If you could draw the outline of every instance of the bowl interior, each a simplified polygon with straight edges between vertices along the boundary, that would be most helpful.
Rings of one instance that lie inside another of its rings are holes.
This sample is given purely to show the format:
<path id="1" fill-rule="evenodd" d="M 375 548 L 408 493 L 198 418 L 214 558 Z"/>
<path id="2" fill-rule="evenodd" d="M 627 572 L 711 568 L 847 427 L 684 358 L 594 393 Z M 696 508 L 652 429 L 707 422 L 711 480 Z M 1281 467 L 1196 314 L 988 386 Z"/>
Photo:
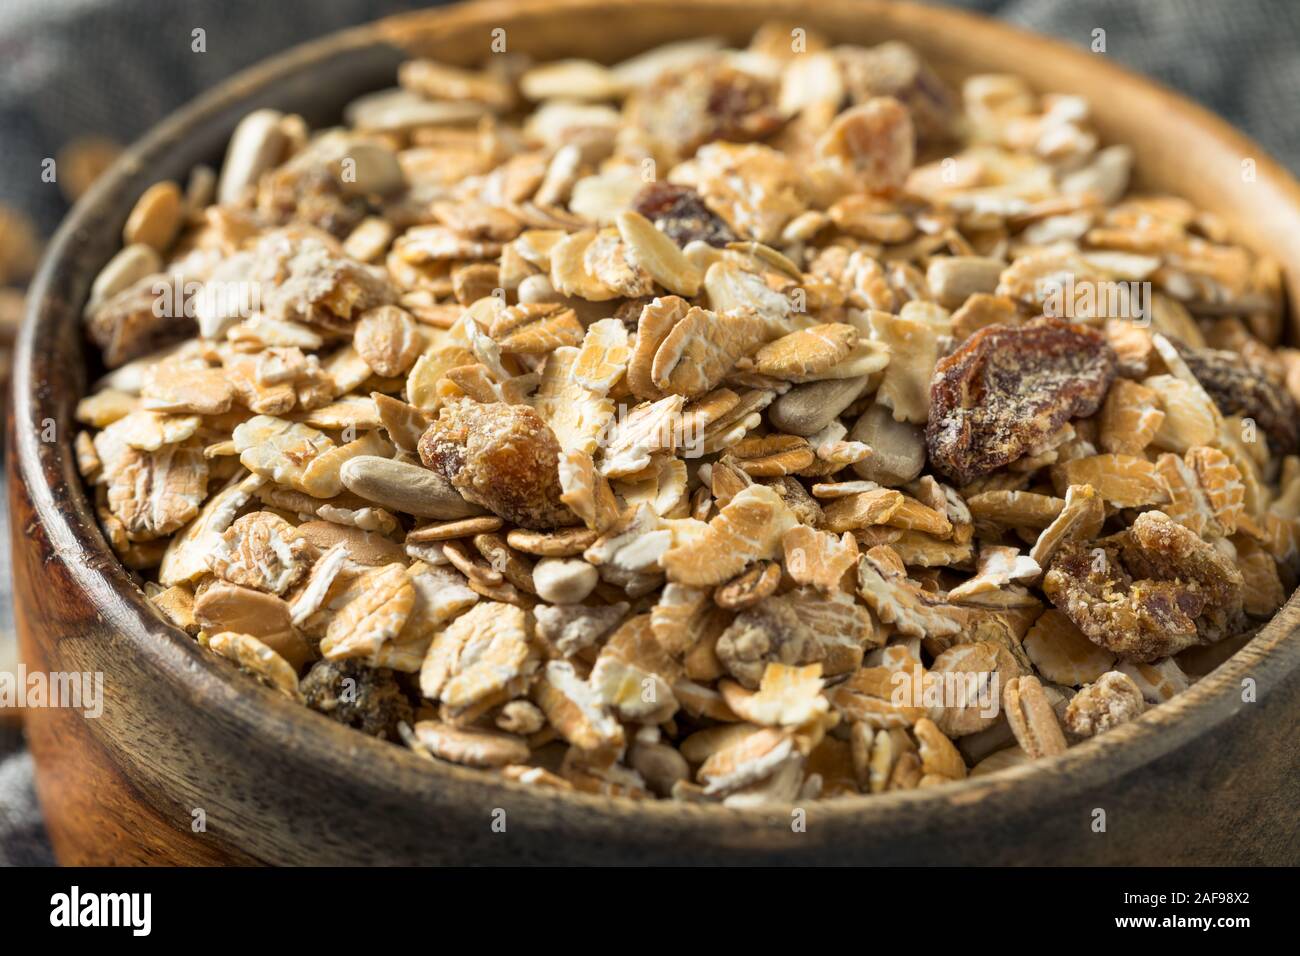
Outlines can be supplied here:
<path id="1" fill-rule="evenodd" d="M 339 774 L 354 773 L 359 759 L 383 791 L 420 801 L 432 777 L 456 781 L 481 794 L 526 788 L 454 766 L 433 766 L 407 751 L 354 733 L 256 686 L 197 648 L 191 639 L 160 621 L 108 551 L 76 473 L 69 425 L 52 444 L 39 441 L 41 422 L 67 423 L 88 379 L 78 317 L 95 274 L 116 250 L 122 226 L 136 197 L 154 180 L 183 177 L 197 163 L 219 164 L 229 134 L 243 114 L 262 105 L 301 113 L 316 126 L 335 122 L 350 97 L 392 84 L 397 63 L 414 53 L 466 65 L 484 60 L 502 30 L 509 50 L 546 58 L 576 56 L 611 62 L 670 40 L 716 34 L 742 45 L 759 25 L 771 20 L 788 20 L 843 42 L 869 44 L 895 38 L 911 44 L 950 81 L 976 72 L 1022 72 L 1039 90 L 1081 93 L 1093 104 L 1104 140 L 1134 146 L 1140 182 L 1174 192 L 1223 217 L 1240 241 L 1281 260 L 1295 302 L 1300 261 L 1300 188 L 1259 148 L 1204 111 L 1088 53 L 954 11 L 862 0 L 828 0 L 812 8 L 791 0 L 554 0 L 546 3 L 490 2 L 407 15 L 317 41 L 247 71 L 165 121 L 134 146 L 78 205 L 52 244 L 35 284 L 15 366 L 15 442 L 21 473 L 39 516 L 77 580 L 125 635 L 132 652 L 153 659 L 162 673 L 185 685 L 196 705 L 222 708 L 230 720 L 248 722 L 267 744 L 301 754 Z M 1244 650 L 1179 698 L 1056 759 L 935 790 L 838 800 L 817 809 L 830 824 L 857 826 L 869 820 L 915 828 L 929 805 L 982 808 L 992 799 L 1022 802 L 1119 775 L 1229 718 L 1238 705 L 1236 686 L 1245 668 L 1266 659 L 1294 666 L 1295 641 L 1282 648 L 1297 610 L 1294 599 Z M 716 840 L 722 817 L 770 835 L 789 832 L 788 816 L 530 791 L 528 799 L 583 807 L 586 821 L 625 820 L 629 810 L 670 832 Z M 1254 159 L 1254 178 L 1241 176 L 1245 158 Z"/>

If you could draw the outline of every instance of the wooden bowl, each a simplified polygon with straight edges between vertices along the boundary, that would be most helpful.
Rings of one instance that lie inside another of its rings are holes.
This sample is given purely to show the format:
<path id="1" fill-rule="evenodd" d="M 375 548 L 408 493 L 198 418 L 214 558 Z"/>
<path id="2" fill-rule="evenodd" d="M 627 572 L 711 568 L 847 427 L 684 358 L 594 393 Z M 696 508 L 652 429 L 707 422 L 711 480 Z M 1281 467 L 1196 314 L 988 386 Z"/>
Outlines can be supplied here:
<path id="1" fill-rule="evenodd" d="M 103 672 L 106 702 L 99 720 L 58 709 L 31 709 L 27 720 L 41 798 L 57 853 L 64 863 L 757 863 L 1293 863 L 1299 858 L 1293 811 L 1300 793 L 1300 645 L 1295 634 L 1300 608 L 1294 598 L 1247 646 L 1177 699 L 1058 758 L 943 788 L 808 804 L 802 831 L 787 808 L 748 811 L 570 795 L 503 782 L 474 771 L 437 764 L 334 723 L 255 684 L 156 616 L 102 540 L 73 463 L 73 408 L 87 381 L 78 315 L 91 281 L 117 247 L 122 225 L 136 197 L 156 179 L 181 178 L 194 163 L 217 161 L 238 118 L 262 105 L 302 113 L 314 123 L 332 122 L 348 97 L 392 83 L 396 64 L 412 50 L 464 65 L 484 58 L 495 28 L 504 28 L 510 51 L 611 61 L 689 35 L 717 34 L 741 45 L 764 20 L 787 19 L 845 42 L 907 41 L 951 79 L 975 72 L 1019 70 L 1040 90 L 1080 92 L 1096 106 L 1103 137 L 1135 146 L 1142 181 L 1176 192 L 1223 217 L 1242 241 L 1282 259 L 1294 301 L 1300 274 L 1300 189 L 1262 150 L 1204 111 L 1096 56 L 957 11 L 856 0 L 549 0 L 450 7 L 392 19 L 300 47 L 240 75 L 159 125 L 129 151 L 74 211 L 55 239 L 36 282 L 17 355 L 9 458 L 18 626 L 30 669 Z M 1243 703 L 1243 681 L 1254 681 L 1256 701 Z M 1254 181 L 1240 175 L 1244 158 L 1255 160 Z"/>

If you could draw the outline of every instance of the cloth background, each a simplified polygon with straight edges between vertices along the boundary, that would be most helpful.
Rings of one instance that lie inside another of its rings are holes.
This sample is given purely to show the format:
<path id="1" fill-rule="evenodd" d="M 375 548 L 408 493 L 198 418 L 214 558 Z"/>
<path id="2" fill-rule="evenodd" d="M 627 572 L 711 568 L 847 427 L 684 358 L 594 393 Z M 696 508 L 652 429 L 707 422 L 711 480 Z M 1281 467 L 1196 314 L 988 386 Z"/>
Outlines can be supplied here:
<path id="1" fill-rule="evenodd" d="M 127 144 L 173 109 L 234 71 L 303 40 L 379 16 L 434 4 L 395 0 L 5 0 L 0 5 L 0 202 L 25 210 L 48 235 L 66 211 L 56 186 L 40 182 L 41 161 L 75 137 L 98 133 Z M 1211 108 L 1256 139 L 1292 170 L 1300 173 L 1300 3 L 1295 0 L 957 0 L 952 5 L 978 10 L 1085 47 L 1098 27 L 1105 30 L 1107 56 L 1159 80 Z M 0 724 L 0 866 L 52 863 L 31 784 L 31 762 L 17 733 Z M 10 630 L 8 559 L 0 557 L 0 629 Z M 196 27 L 206 30 L 206 53 L 191 52 L 191 33 Z"/>

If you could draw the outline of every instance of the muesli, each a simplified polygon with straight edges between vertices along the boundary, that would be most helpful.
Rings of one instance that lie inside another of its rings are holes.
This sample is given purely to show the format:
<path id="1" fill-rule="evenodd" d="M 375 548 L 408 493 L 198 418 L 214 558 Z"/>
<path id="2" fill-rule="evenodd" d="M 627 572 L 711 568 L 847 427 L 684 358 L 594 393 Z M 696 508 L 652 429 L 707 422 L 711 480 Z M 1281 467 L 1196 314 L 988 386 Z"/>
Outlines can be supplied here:
<path id="1" fill-rule="evenodd" d="M 108 541 L 163 615 L 207 647 L 308 708 L 428 756 L 545 788 L 745 806 L 932 786 L 1059 753 L 1170 698 L 1242 644 L 1281 606 L 1300 574 L 1300 351 L 1282 346 L 1284 311 L 1278 265 L 1233 243 L 1221 221 L 1174 196 L 1129 192 L 1130 148 L 1098 141 L 1087 103 L 1007 75 L 974 76 L 951 89 L 907 46 L 843 47 L 789 24 L 768 25 L 741 51 L 707 39 L 668 45 L 616 66 L 496 55 L 478 71 L 412 59 L 392 89 L 350 103 L 342 127 L 310 131 L 301 118 L 260 109 L 238 125 L 222 168 L 148 189 L 126 223 L 123 248 L 95 281 L 84 324 L 108 371 L 79 406 L 76 451 Z"/>

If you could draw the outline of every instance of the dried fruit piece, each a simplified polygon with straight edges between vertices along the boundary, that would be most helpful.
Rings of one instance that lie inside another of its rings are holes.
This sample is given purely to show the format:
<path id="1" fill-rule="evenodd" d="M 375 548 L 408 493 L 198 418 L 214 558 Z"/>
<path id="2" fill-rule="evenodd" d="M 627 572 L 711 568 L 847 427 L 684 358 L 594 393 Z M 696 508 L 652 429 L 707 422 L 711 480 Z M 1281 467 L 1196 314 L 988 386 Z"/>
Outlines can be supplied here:
<path id="1" fill-rule="evenodd" d="M 1142 693 L 1135 682 L 1125 674 L 1117 671 L 1110 671 L 1101 675 L 1095 682 L 1084 687 L 1071 699 L 1065 713 L 1064 721 L 1067 729 L 1078 737 L 1092 737 L 1138 717 L 1147 709 Z"/>
<path id="2" fill-rule="evenodd" d="M 1222 413 L 1250 419 L 1256 422 L 1275 444 L 1275 453 L 1285 455 L 1300 452 L 1300 410 L 1288 391 L 1274 382 L 1265 369 L 1236 353 L 1210 349 L 1198 349 L 1182 346 L 1177 350 L 1192 373 L 1210 395 Z"/>
<path id="3" fill-rule="evenodd" d="M 526 406 L 501 403 L 482 404 L 465 400 L 444 407 L 439 418 L 419 441 L 419 453 L 424 464 L 451 482 L 465 498 L 524 528 L 545 529 L 572 523 L 572 513 L 560 499 L 562 492 L 558 471 L 560 447 L 553 433 L 536 411 Z"/>
<path id="4" fill-rule="evenodd" d="M 1180 526 L 1160 511 L 1149 511 L 1139 516 L 1130 529 L 1089 544 L 1073 542 L 1062 548 L 1044 579 L 1043 590 L 1089 639 L 1130 661 L 1146 662 L 1162 658 L 1199 643 L 1213 643 L 1241 626 L 1243 579 L 1240 571 L 1220 552 L 1189 529 Z"/>
<path id="5" fill-rule="evenodd" d="M 643 187 L 633 201 L 633 209 L 646 218 L 681 248 L 692 242 L 700 241 L 719 248 L 737 240 L 737 236 L 726 222 L 706 205 L 700 194 L 690 187 L 658 180 Z"/>
<path id="6" fill-rule="evenodd" d="M 413 709 L 391 671 L 385 668 L 373 668 L 358 660 L 329 661 L 323 660 L 317 662 L 301 681 L 301 689 L 307 706 L 342 724 L 353 727 L 369 735 L 394 740 L 398 739 L 400 724 L 411 722 Z"/>
<path id="7" fill-rule="evenodd" d="M 704 60 L 681 69 L 665 70 L 651 83 L 634 91 L 627 106 L 628 122 L 640 130 L 666 162 L 672 164 L 690 156 L 704 144 L 717 140 L 738 143 L 763 138 L 777 129 L 783 121 L 775 107 L 777 88 L 771 80 L 737 68 L 718 58 Z"/>
<path id="8" fill-rule="evenodd" d="M 931 460 L 937 470 L 963 485 L 1021 457 L 1072 418 L 1089 416 L 1098 410 L 1115 375 L 1116 357 L 1099 331 L 1053 318 L 1020 327 L 994 326 L 979 331 L 937 365 L 931 389 L 931 405 L 926 434 Z"/>

